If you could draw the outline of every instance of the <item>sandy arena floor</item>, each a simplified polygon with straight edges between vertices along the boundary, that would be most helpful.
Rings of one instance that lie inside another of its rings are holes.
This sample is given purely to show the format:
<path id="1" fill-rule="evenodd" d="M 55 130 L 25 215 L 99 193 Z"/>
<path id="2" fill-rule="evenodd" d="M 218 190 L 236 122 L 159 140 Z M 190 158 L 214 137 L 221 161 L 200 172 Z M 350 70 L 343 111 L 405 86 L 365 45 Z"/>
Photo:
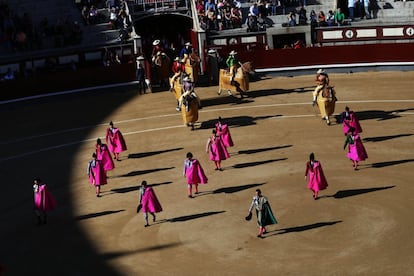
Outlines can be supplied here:
<path id="1" fill-rule="evenodd" d="M 194 132 L 183 125 L 180 114 L 175 111 L 175 98 L 168 92 L 139 95 L 128 87 L 1 106 L 2 127 L 0 169 L 3 181 L 0 204 L 0 264 L 8 275 L 414 275 L 413 211 L 414 207 L 414 101 L 413 86 L 414 72 L 367 72 L 351 74 L 330 74 L 331 83 L 336 87 L 338 100 L 335 114 L 342 112 L 346 105 L 358 113 L 363 130 L 362 136 L 369 158 L 360 164 L 360 171 L 354 171 L 343 149 L 344 138 L 340 124 L 325 125 L 311 105 L 314 75 L 290 77 L 265 77 L 251 84 L 250 97 L 241 100 L 225 95 L 217 95 L 217 87 L 202 87 L 197 89 L 204 107 L 200 112 L 200 122 Z M 127 141 L 128 151 L 121 154 L 122 161 L 109 174 L 108 185 L 103 186 L 103 197 L 96 199 L 93 187 L 87 182 L 86 167 L 98 137 L 103 137 L 110 120 L 121 129 Z M 223 162 L 224 172 L 216 171 L 205 150 L 206 142 L 219 115 L 229 124 L 235 146 L 230 148 L 231 158 Z M 258 239 L 255 219 L 247 223 L 244 219 L 255 191 L 258 187 L 268 198 L 279 223 L 270 227 L 266 239 Z M 37 176 L 45 180 L 58 202 L 58 209 L 50 213 L 48 225 L 36 226 L 32 208 L 32 179 Z M 136 214 L 139 184 L 145 179 L 153 186 L 164 209 L 150 227 L 145 228 L 142 214 Z M 187 198 L 185 180 L 182 175 L 183 163 L 188 150 L 200 161 L 209 179 L 209 183 L 200 187 L 201 193 L 194 199 Z M 314 201 L 304 179 L 305 164 L 311 151 L 322 164 L 329 184 L 319 200 Z"/>

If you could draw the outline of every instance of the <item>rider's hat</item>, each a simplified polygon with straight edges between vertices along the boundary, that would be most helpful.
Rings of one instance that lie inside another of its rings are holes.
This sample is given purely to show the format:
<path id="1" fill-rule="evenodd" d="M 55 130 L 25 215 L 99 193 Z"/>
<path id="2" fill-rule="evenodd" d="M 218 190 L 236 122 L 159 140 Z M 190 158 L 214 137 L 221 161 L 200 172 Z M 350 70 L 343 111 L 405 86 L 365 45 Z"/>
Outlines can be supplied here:
<path id="1" fill-rule="evenodd" d="M 181 59 L 177 56 L 178 57 L 175 57 L 174 61 L 177 61 Z"/>
<path id="2" fill-rule="evenodd" d="M 208 52 L 208 54 L 212 54 L 216 53 L 216 50 L 214 49 L 209 49 Z"/>
<path id="3" fill-rule="evenodd" d="M 187 81 L 187 82 L 191 81 L 190 77 L 189 76 L 185 76 L 187 77 L 184 77 L 183 81 Z"/>
<path id="4" fill-rule="evenodd" d="M 189 42 L 185 43 L 185 46 L 191 46 L 193 45 Z"/>
<path id="5" fill-rule="evenodd" d="M 317 74 L 326 74 L 325 70 L 323 69 L 319 69 L 317 72 Z"/>
<path id="6" fill-rule="evenodd" d="M 145 58 L 143 56 L 139 56 L 135 59 L 138 61 L 143 61 Z"/>
<path id="7" fill-rule="evenodd" d="M 233 50 L 230 52 L 230 55 L 237 55 L 237 52 Z"/>
<path id="8" fill-rule="evenodd" d="M 159 44 L 160 42 L 160 40 L 156 39 L 158 40 L 154 40 L 153 43 L 154 46 Z"/>

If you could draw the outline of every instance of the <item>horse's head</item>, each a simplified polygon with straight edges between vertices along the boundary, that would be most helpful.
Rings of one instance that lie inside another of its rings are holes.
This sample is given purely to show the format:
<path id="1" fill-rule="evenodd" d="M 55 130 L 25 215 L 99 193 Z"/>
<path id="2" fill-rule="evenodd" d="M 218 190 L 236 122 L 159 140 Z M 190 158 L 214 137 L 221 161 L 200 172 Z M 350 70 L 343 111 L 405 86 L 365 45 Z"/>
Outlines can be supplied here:
<path id="1" fill-rule="evenodd" d="M 252 62 L 250 61 L 244 63 L 241 65 L 242 71 L 243 69 L 243 73 L 248 73 L 246 74 L 254 75 L 255 73 Z"/>

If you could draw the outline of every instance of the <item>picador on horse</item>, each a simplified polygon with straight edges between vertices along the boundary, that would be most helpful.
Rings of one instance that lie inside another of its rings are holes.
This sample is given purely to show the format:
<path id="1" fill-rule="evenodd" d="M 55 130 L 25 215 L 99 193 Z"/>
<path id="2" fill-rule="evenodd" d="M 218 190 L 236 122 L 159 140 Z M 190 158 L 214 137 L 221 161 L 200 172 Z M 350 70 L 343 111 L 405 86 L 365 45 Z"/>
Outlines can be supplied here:
<path id="1" fill-rule="evenodd" d="M 325 120 L 327 125 L 330 125 L 329 117 L 334 113 L 335 107 L 335 102 L 337 101 L 336 94 L 333 87 L 329 83 L 329 77 L 325 70 L 319 69 L 316 76 L 316 83 L 317 85 L 313 93 L 313 98 L 312 103 L 313 107 L 316 103 L 318 105 L 321 116 L 323 120 Z"/>

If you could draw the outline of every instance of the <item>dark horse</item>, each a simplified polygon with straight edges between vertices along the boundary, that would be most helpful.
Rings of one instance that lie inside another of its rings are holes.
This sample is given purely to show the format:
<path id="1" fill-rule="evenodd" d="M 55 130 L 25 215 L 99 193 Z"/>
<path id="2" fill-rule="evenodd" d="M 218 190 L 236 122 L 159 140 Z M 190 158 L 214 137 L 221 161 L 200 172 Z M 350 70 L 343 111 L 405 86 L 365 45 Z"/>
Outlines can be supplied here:
<path id="1" fill-rule="evenodd" d="M 165 53 L 161 52 L 160 52 L 155 56 L 153 57 L 152 62 L 152 70 L 153 74 L 152 83 L 160 84 L 158 85 L 161 87 L 168 87 L 169 85 L 170 60 L 170 59 Z"/>

